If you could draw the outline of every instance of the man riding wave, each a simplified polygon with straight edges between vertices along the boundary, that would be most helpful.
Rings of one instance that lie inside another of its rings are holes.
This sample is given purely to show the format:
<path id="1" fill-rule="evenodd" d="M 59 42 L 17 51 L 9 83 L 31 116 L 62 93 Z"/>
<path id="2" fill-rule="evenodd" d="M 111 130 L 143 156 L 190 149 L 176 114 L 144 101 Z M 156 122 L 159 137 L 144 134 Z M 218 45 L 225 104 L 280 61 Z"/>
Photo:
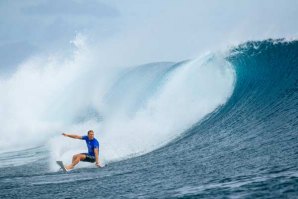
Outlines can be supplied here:
<path id="1" fill-rule="evenodd" d="M 101 167 L 99 163 L 99 144 L 98 140 L 94 137 L 94 132 L 93 130 L 89 130 L 87 136 L 74 135 L 70 134 L 63 133 L 64 136 L 72 138 L 77 139 L 85 140 L 87 145 L 88 151 L 88 153 L 82 153 L 74 155 L 72 159 L 72 163 L 64 167 L 68 170 L 74 169 L 73 168 L 81 161 L 89 162 L 93 163 L 95 162 L 97 167 Z"/>

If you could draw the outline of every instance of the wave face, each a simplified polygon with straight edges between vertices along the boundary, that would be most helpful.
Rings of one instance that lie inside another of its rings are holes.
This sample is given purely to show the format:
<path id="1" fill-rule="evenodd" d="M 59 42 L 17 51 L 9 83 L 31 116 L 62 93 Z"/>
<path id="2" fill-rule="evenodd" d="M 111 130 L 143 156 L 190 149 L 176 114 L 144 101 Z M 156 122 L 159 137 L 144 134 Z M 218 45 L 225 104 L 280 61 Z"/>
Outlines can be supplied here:
<path id="1" fill-rule="evenodd" d="M 287 42 L 282 40 L 268 40 L 257 42 L 249 42 L 232 49 L 227 59 L 234 66 L 237 79 L 233 94 L 227 103 L 222 107 L 208 116 L 204 121 L 199 123 L 187 133 L 186 137 L 169 147 L 162 150 L 162 154 L 169 154 L 169 162 L 178 162 L 179 167 L 185 168 L 185 164 L 190 166 L 186 173 L 191 173 L 187 185 L 181 183 L 176 196 L 220 197 L 224 194 L 239 197 L 249 196 L 254 197 L 289 197 L 297 195 L 297 188 L 298 166 L 298 114 L 298 41 Z"/>
<path id="2" fill-rule="evenodd" d="M 19 195 L 13 190 L 18 190 L 22 197 L 38 198 L 42 193 L 45 198 L 52 197 L 59 193 L 61 197 L 69 197 L 83 192 L 85 197 L 166 198 L 181 198 L 185 197 L 202 198 L 242 197 L 253 198 L 295 198 L 298 193 L 298 75 L 298 41 L 266 40 L 267 41 L 248 42 L 231 49 L 224 61 L 211 55 L 193 61 L 176 64 L 167 63 L 160 67 L 149 67 L 143 66 L 128 72 L 113 83 L 112 91 L 106 95 L 107 105 L 102 115 L 111 116 L 111 125 L 120 120 L 125 122 L 113 132 L 109 142 L 114 139 L 118 130 L 133 127 L 137 128 L 133 124 L 141 124 L 142 129 L 146 123 L 136 121 L 145 121 L 152 117 L 150 110 L 162 110 L 155 115 L 156 123 L 149 123 L 159 132 L 169 130 L 158 139 L 166 142 L 162 147 L 141 156 L 112 163 L 103 169 L 97 170 L 82 168 L 73 171 L 71 175 L 62 175 L 49 172 L 46 165 L 39 164 L 37 169 L 33 164 L 12 167 L 12 171 L 4 173 L 1 168 L 0 183 L 6 183 L 0 196 L 8 197 Z M 123 85 L 134 88 L 132 93 L 119 105 L 116 100 L 122 95 Z M 209 99 L 217 95 L 219 100 L 205 112 L 201 112 L 201 103 L 210 104 Z M 148 143 L 135 141 L 139 147 L 155 149 L 152 144 L 157 140 L 153 139 Z M 141 109 L 141 114 L 137 116 L 145 120 L 134 120 L 132 125 L 122 118 L 133 118 Z M 123 153 L 122 149 L 114 158 L 135 151 L 130 149 Z M 116 149 L 104 151 L 108 154 L 118 153 Z M 130 81 L 139 77 L 139 84 Z M 60 193 L 60 189 L 72 191 L 67 193 Z M 165 129 L 166 124 L 176 128 Z M 233 65 L 234 71 L 225 70 Z M 198 71 L 205 75 L 197 78 Z M 176 100 L 168 102 L 174 94 Z M 205 76 L 214 81 L 204 81 Z M 147 76 L 140 78 L 140 71 Z M 151 92 L 143 93 L 144 87 Z M 194 93 L 195 89 L 205 92 Z M 121 108 L 121 114 L 114 112 Z M 219 82 L 228 84 L 220 86 Z M 211 86 L 215 82 L 218 87 Z M 127 139 L 125 143 L 133 143 Z M 180 113 L 177 118 L 174 113 Z M 52 140 L 56 145 L 58 140 Z M 205 94 L 206 98 L 199 97 Z M 34 186 L 40 187 L 37 191 Z M 226 91 L 220 95 L 221 90 Z M 154 134 L 153 138 L 160 136 Z M 72 187 L 76 187 L 74 193 Z"/>

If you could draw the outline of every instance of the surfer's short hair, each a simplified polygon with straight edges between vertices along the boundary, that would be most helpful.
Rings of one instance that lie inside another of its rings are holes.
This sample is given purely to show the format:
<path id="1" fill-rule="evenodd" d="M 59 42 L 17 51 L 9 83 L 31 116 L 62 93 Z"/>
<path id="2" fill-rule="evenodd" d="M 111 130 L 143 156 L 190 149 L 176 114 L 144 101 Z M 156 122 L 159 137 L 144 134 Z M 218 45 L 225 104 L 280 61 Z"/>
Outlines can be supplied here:
<path id="1" fill-rule="evenodd" d="M 89 134 L 90 133 L 94 133 L 94 131 L 93 130 L 89 130 L 88 133 Z"/>

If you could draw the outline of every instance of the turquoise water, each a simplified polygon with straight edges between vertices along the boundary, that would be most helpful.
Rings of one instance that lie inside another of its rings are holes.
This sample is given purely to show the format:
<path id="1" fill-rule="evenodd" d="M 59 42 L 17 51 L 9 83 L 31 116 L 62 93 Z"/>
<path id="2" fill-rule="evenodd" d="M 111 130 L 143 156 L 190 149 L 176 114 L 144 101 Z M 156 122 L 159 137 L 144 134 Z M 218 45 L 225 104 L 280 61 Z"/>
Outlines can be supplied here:
<path id="1" fill-rule="evenodd" d="M 298 198 L 298 57 L 298 41 L 266 40 L 267 41 L 248 42 L 231 49 L 226 58 L 234 68 L 236 76 L 234 91 L 228 101 L 191 127 L 179 137 L 165 146 L 146 154 L 132 158 L 110 163 L 105 167 L 100 169 L 80 168 L 65 174 L 58 172 L 52 172 L 48 170 L 49 161 L 47 148 L 41 147 L 25 151 L 20 151 L 1 154 L 0 159 L 7 164 L 0 169 L 0 198 L 259 198 Z M 31 160 L 24 165 L 13 164 L 14 160 L 21 157 Z M 169 70 L 171 63 L 166 63 L 165 71 Z M 35 155 L 40 156 L 38 160 L 34 159 Z"/>

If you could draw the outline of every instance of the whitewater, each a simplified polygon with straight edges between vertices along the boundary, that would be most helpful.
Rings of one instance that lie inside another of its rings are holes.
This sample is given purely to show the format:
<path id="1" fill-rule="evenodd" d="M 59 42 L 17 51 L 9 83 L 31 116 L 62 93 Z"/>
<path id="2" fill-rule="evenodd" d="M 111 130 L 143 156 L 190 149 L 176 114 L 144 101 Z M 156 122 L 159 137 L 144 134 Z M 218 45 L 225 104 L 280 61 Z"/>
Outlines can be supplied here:
<path id="1" fill-rule="evenodd" d="M 10 137 L 0 140 L 1 146 L 0 151 L 32 148 L 48 144 L 54 160 L 59 159 L 67 161 L 72 154 L 83 150 L 85 146 L 81 142 L 71 141 L 71 148 L 65 148 L 65 138 L 61 137 L 61 132 L 71 132 L 83 135 L 90 129 L 94 129 L 102 144 L 101 155 L 102 161 L 111 161 L 148 152 L 160 147 L 174 139 L 203 117 L 224 103 L 231 94 L 233 88 L 234 76 L 232 68 L 222 55 L 207 54 L 197 58 L 179 63 L 164 62 L 128 67 L 116 67 L 107 71 L 99 70 L 97 66 L 89 67 L 86 62 L 90 51 L 86 50 L 87 46 L 79 36 L 75 42 L 76 48 L 73 56 L 69 59 L 58 62 L 56 57 L 37 58 L 26 62 L 11 78 L 4 80 L 0 87 L 2 111 L 1 124 L 1 132 L 9 132 L 20 139 Z"/>
<path id="2" fill-rule="evenodd" d="M 79 36 L 74 40 L 75 50 L 69 58 L 62 58 L 57 55 L 41 55 L 31 58 L 25 62 L 9 77 L 0 79 L 0 172 L 0 198 L 79 198 L 78 194 L 83 193 L 86 198 L 113 198 L 117 197 L 130 198 L 219 198 L 223 197 L 246 198 L 296 197 L 298 188 L 298 104 L 298 42 L 283 40 L 248 41 L 219 52 L 209 52 L 190 59 L 177 62 L 156 62 L 139 65 L 121 65 L 119 60 L 109 67 L 98 59 L 94 59 L 94 51 Z M 93 129 L 100 143 L 100 162 L 106 167 L 99 169 L 88 163 L 80 163 L 76 169 L 64 175 L 55 163 L 56 159 L 71 162 L 72 155 L 86 151 L 84 142 L 65 138 L 60 134 L 65 132 L 84 136 L 89 129 Z"/>

